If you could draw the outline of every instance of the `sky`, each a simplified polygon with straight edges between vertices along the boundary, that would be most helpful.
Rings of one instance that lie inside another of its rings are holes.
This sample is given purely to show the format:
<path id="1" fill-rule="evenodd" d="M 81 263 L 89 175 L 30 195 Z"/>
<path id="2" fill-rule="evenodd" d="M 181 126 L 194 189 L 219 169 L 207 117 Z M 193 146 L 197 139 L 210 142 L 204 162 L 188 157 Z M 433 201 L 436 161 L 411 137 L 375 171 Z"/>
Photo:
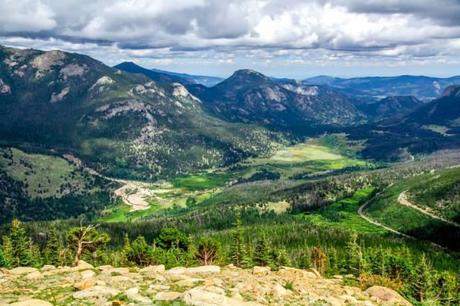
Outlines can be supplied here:
<path id="1" fill-rule="evenodd" d="M 215 0 L 0 0 L 0 44 L 14 47 L 47 50 L 57 49 L 86 54 L 100 60 L 109 65 L 114 65 L 123 61 L 132 61 L 145 67 L 197 74 L 226 77 L 235 70 L 243 68 L 255 69 L 267 75 L 300 79 L 317 75 L 351 76 L 408 74 L 438 76 L 460 75 L 460 0 Z"/>

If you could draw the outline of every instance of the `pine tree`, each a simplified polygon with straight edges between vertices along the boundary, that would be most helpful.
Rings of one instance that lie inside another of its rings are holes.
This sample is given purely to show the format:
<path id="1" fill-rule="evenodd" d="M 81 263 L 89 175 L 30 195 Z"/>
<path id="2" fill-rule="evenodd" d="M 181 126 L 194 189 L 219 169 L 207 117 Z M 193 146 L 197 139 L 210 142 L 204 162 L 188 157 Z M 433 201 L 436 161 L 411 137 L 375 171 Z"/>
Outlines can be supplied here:
<path id="1" fill-rule="evenodd" d="M 131 243 L 129 237 L 127 233 L 125 233 L 123 240 L 123 247 L 121 251 L 121 264 L 129 266 L 131 263 L 128 258 L 129 255 L 132 249 L 131 248 Z"/>
<path id="2" fill-rule="evenodd" d="M 319 246 L 312 248 L 311 256 L 311 260 L 313 268 L 315 268 L 320 274 L 324 274 L 326 270 L 326 267 L 327 257 L 323 250 L 322 250 L 320 246 Z"/>
<path id="3" fill-rule="evenodd" d="M 357 240 L 358 237 L 356 233 L 352 233 L 349 240 L 347 241 L 346 248 L 348 271 L 356 276 L 359 276 L 363 268 L 363 257 L 362 250 Z"/>
<path id="4" fill-rule="evenodd" d="M 153 249 L 147 243 L 143 236 L 138 236 L 132 243 L 129 251 L 127 257 L 128 262 L 133 263 L 140 266 L 147 266 L 154 263 Z M 166 252 L 162 249 L 157 249 Z"/>
<path id="5" fill-rule="evenodd" d="M 10 237 L 8 236 L 3 236 L 2 238 L 3 242 L 2 246 L 4 265 L 5 267 L 9 268 L 12 266 L 13 260 L 13 250 Z"/>
<path id="6" fill-rule="evenodd" d="M 306 252 L 302 254 L 299 260 L 299 267 L 303 269 L 307 269 L 312 267 L 311 258 L 311 256 L 307 253 L 309 252 Z"/>
<path id="7" fill-rule="evenodd" d="M 411 284 L 413 296 L 418 300 L 422 302 L 431 296 L 432 292 L 432 273 L 431 268 L 424 254 L 423 254 L 420 259 L 415 268 Z"/>
<path id="8" fill-rule="evenodd" d="M 243 267 L 243 261 L 247 260 L 246 249 L 244 243 L 244 231 L 242 227 L 241 218 L 239 211 L 236 216 L 234 227 L 232 235 L 231 258 L 234 265 L 239 267 Z"/>
<path id="9" fill-rule="evenodd" d="M 76 227 L 72 228 L 68 231 L 68 239 L 69 243 L 74 247 L 75 253 L 74 264 L 77 265 L 82 255 L 85 251 L 94 252 L 100 247 L 105 245 L 109 240 L 110 242 L 110 237 L 106 233 L 102 233 L 97 230 L 95 226 L 92 225 L 86 226 L 81 225 L 80 227 Z"/>
<path id="10" fill-rule="evenodd" d="M 261 239 L 259 239 L 257 243 L 256 243 L 254 255 L 254 263 L 259 266 L 269 266 L 273 263 L 271 254 L 270 249 L 268 245 L 268 242 L 265 235 L 263 235 Z"/>
<path id="11" fill-rule="evenodd" d="M 8 264 L 4 256 L 4 254 L 2 248 L 0 248 L 0 267 L 8 267 Z"/>
<path id="12" fill-rule="evenodd" d="M 381 276 L 385 276 L 387 271 L 387 257 L 385 251 L 382 247 L 377 248 L 379 249 L 373 251 L 371 255 L 371 257 L 369 261 L 370 263 L 370 267 L 373 274 L 376 274 Z"/>
<path id="13" fill-rule="evenodd" d="M 49 230 L 48 237 L 45 248 L 45 253 L 44 251 L 45 259 L 46 263 L 52 265 L 61 265 L 63 261 L 61 257 L 63 250 L 63 244 L 58 234 L 56 226 L 52 224 Z"/>
<path id="14" fill-rule="evenodd" d="M 10 234 L 9 238 L 11 242 L 12 256 L 12 260 L 11 264 L 13 267 L 22 266 L 29 266 L 33 265 L 33 257 L 31 251 L 31 247 L 29 239 L 24 228 L 22 224 L 19 220 L 15 219 L 11 222 Z"/>
<path id="15" fill-rule="evenodd" d="M 436 286 L 437 292 L 436 299 L 440 301 L 444 305 L 450 306 L 451 305 L 455 305 L 460 302 L 460 288 L 457 279 L 455 275 L 448 272 L 443 271 L 437 275 L 436 280 Z"/>
<path id="16" fill-rule="evenodd" d="M 328 253 L 328 260 L 329 258 L 328 266 L 328 270 L 331 274 L 335 274 L 339 273 L 339 263 L 337 251 L 335 248 L 332 248 Z"/>
<path id="17" fill-rule="evenodd" d="M 243 250 L 242 254 L 241 263 L 241 267 L 244 268 L 249 268 L 253 266 L 253 264 L 251 256 L 251 249 L 249 243 L 245 243 L 247 244 L 244 244 L 242 250 Z"/>
<path id="18" fill-rule="evenodd" d="M 43 265 L 43 259 L 44 259 L 41 253 L 39 246 L 33 243 L 32 239 L 29 239 L 29 245 L 31 257 L 31 261 L 30 265 L 38 267 Z"/>
<path id="19" fill-rule="evenodd" d="M 272 252 L 272 259 L 273 265 L 276 269 L 277 268 L 281 266 L 291 266 L 291 260 L 285 248 L 282 248 L 277 250 L 275 248 Z"/>

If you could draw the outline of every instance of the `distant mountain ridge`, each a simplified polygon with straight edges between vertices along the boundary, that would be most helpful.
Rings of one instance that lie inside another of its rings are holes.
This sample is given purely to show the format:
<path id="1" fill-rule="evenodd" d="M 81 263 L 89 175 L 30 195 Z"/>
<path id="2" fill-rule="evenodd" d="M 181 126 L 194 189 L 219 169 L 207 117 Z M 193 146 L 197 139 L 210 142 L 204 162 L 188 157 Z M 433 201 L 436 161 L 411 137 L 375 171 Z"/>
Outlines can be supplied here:
<path id="1" fill-rule="evenodd" d="M 373 120 L 380 120 L 385 118 L 396 117 L 400 117 L 406 114 L 415 109 L 425 103 L 412 96 L 390 96 L 373 103 L 365 103 L 358 105 L 358 109 L 367 115 Z"/>
<path id="2" fill-rule="evenodd" d="M 387 96 L 414 96 L 418 99 L 428 101 L 440 96 L 445 88 L 451 85 L 460 84 L 460 76 L 455 76 L 447 78 L 440 78 L 423 76 L 401 75 L 402 76 L 382 77 L 367 77 L 345 78 L 339 78 L 327 76 L 320 76 L 304 79 L 301 83 L 313 85 L 328 85 L 344 93 L 356 96 L 367 97 L 377 99 L 381 99 Z"/>
<path id="3" fill-rule="evenodd" d="M 143 74 L 155 81 L 165 83 L 171 83 L 176 82 L 180 83 L 184 85 L 199 84 L 209 87 L 214 85 L 222 81 L 223 79 L 218 77 L 197 75 L 191 75 L 189 74 L 172 72 L 158 69 L 147 69 L 140 66 L 132 62 L 123 62 L 113 67 L 126 72 Z"/>

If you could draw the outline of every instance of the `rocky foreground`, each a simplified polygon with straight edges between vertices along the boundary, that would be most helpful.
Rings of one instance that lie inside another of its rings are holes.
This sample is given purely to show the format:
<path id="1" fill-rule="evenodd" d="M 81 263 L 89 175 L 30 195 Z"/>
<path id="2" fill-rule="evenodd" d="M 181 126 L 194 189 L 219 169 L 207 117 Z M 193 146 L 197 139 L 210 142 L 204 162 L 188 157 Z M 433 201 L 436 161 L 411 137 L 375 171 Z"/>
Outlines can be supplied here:
<path id="1" fill-rule="evenodd" d="M 35 306 L 58 305 L 193 305 L 201 306 L 222 305 L 230 306 L 247 305 L 362 305 L 411 305 L 396 292 L 387 288 L 375 286 L 363 291 L 360 288 L 345 286 L 340 276 L 329 279 L 323 278 L 314 270 L 303 270 L 291 268 L 283 268 L 278 271 L 271 271 L 265 267 L 255 267 L 251 269 L 241 269 L 230 265 L 222 268 L 217 266 L 206 266 L 189 268 L 179 267 L 167 270 L 162 265 L 143 268 L 115 268 L 111 266 L 101 266 L 96 268 L 82 261 L 77 267 L 60 267 L 46 266 L 39 270 L 34 268 L 22 267 L 9 270 L 0 270 L 0 305 L 28 305 Z"/>

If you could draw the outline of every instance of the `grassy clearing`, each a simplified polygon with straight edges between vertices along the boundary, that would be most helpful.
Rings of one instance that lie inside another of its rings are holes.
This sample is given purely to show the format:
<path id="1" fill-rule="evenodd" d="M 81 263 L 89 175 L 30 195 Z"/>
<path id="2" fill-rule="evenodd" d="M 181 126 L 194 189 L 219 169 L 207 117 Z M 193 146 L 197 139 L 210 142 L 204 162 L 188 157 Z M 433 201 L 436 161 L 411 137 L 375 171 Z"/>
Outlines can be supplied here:
<path id="1" fill-rule="evenodd" d="M 374 188 L 366 188 L 355 192 L 353 196 L 342 200 L 327 206 L 319 210 L 309 214 L 298 215 L 298 217 L 315 225 L 338 229 L 351 230 L 362 233 L 381 234 L 387 233 L 384 229 L 369 223 L 357 214 L 358 207 L 371 197 L 374 191 Z"/>
<path id="2" fill-rule="evenodd" d="M 210 189 L 224 186 L 232 177 L 230 173 L 217 172 L 215 173 L 200 173 L 200 174 L 184 176 L 173 179 L 172 183 L 175 188 L 183 188 L 190 191 L 193 190 L 199 190 Z"/>
<path id="3" fill-rule="evenodd" d="M 452 135 L 447 133 L 447 132 L 449 129 L 449 128 L 445 126 L 435 125 L 425 125 L 421 127 L 423 128 L 438 133 L 444 136 L 450 136 Z"/>
<path id="4" fill-rule="evenodd" d="M 103 217 L 98 218 L 100 222 L 112 223 L 117 222 L 124 222 L 135 221 L 152 215 L 162 209 L 162 207 L 155 203 L 151 203 L 149 208 L 145 210 L 130 211 L 131 207 L 123 203 L 120 203 L 115 206 L 102 212 Z"/>
<path id="5" fill-rule="evenodd" d="M 256 158 L 250 159 L 240 164 L 240 171 L 241 169 L 244 177 L 248 177 L 258 171 L 265 170 L 280 174 L 284 179 L 308 175 L 318 172 L 338 170 L 353 167 L 365 167 L 369 165 L 366 161 L 357 159 L 351 156 L 350 148 L 346 155 L 339 153 L 345 145 L 341 143 L 334 145 L 331 139 L 327 141 L 322 138 L 308 141 L 308 142 L 280 149 L 271 156 L 266 158 Z M 324 144 L 322 143 L 327 143 L 330 147 Z"/>
<path id="6" fill-rule="evenodd" d="M 460 239 L 460 230 L 444 222 L 432 218 L 412 208 L 402 205 L 398 201 L 398 197 L 401 192 L 409 189 L 422 179 L 424 176 L 416 176 L 402 181 L 385 190 L 377 199 L 370 204 L 366 212 L 371 218 L 396 230 L 424 240 L 428 240 L 455 250 L 459 250 L 458 240 Z"/>
<path id="7" fill-rule="evenodd" d="M 413 181 L 408 188 L 408 192 L 410 200 L 421 207 L 425 207 L 436 214 L 452 221 L 460 221 L 460 168 L 452 168 L 434 172 L 420 176 L 418 180 Z"/>
<path id="8" fill-rule="evenodd" d="M 281 163 L 296 163 L 308 161 L 313 160 L 337 160 L 342 158 L 342 156 L 338 154 L 331 152 L 331 150 L 326 147 L 310 143 L 304 143 L 282 149 L 278 151 L 272 156 L 269 159 L 270 162 Z"/>
<path id="9" fill-rule="evenodd" d="M 86 178 L 71 164 L 67 161 L 59 157 L 39 154 L 29 154 L 14 148 L 9 149 L 0 149 L 0 168 L 6 172 L 8 176 L 17 181 L 23 182 L 25 187 L 26 194 L 31 198 L 37 198 L 58 197 L 62 196 L 65 190 L 79 190 L 85 188 L 86 182 Z"/>

